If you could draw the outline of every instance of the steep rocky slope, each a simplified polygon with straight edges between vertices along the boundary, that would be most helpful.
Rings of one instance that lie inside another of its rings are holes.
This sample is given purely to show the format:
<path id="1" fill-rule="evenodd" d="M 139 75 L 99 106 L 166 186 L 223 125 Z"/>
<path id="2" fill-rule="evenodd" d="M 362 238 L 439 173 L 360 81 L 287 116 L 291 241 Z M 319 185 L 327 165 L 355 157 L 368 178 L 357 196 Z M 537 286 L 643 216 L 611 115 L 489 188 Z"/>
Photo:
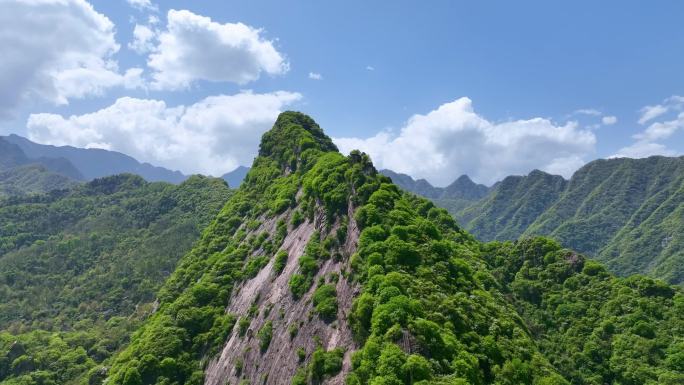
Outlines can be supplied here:
<path id="1" fill-rule="evenodd" d="M 264 135 L 258 155 L 245 180 L 159 292 L 159 308 L 132 337 L 130 345 L 108 365 L 91 373 L 90 384 L 258 384 L 447 384 L 675 384 L 684 379 L 684 358 L 681 354 L 684 298 L 679 290 L 649 279 L 619 280 L 577 254 L 544 239 L 514 243 L 484 245 L 459 228 L 448 213 L 424 199 L 402 192 L 376 171 L 367 156 L 356 151 L 343 157 L 310 117 L 294 112 L 281 113 L 273 129 Z M 595 352 L 593 335 L 607 333 L 616 344 Z M 585 286 L 591 289 L 578 295 L 573 288 Z M 563 351 L 576 352 L 570 356 L 560 356 Z M 604 361 L 612 364 L 594 370 Z"/>
<path id="2" fill-rule="evenodd" d="M 298 269 L 298 258 L 289 258 L 280 275 L 274 271 L 274 260 L 270 261 L 256 276 L 236 288 L 236 293 L 229 302 L 227 312 L 234 314 L 249 314 L 250 307 L 255 306 L 261 309 L 273 309 L 268 312 L 262 312 L 252 319 L 246 333 L 254 336 L 270 322 L 273 326 L 273 336 L 267 350 L 262 352 L 260 338 L 242 338 L 234 332 L 225 344 L 220 355 L 207 366 L 205 384 L 222 385 L 227 381 L 238 383 L 242 377 L 254 384 L 266 378 L 281 379 L 272 383 L 286 383 L 298 369 L 300 361 L 291 347 L 295 346 L 307 352 L 314 352 L 320 344 L 327 352 L 339 347 L 348 349 L 354 346 L 352 335 L 347 320 L 352 301 L 359 291 L 358 285 L 338 277 L 347 266 L 343 259 L 329 259 L 323 263 L 313 277 L 314 282 L 336 276 L 335 288 L 340 314 L 333 315 L 337 322 L 333 325 L 320 317 L 303 316 L 312 313 L 313 292 L 309 291 L 296 300 L 291 294 L 288 283 Z M 307 244 L 318 235 L 317 230 L 326 218 L 318 217 L 319 223 L 306 221 L 285 237 L 281 249 L 293 256 L 304 255 Z M 349 225 L 347 238 L 339 250 L 348 257 L 355 250 L 358 237 L 358 228 L 353 220 Z M 351 367 L 348 353 L 345 357 L 342 373 L 346 373 Z M 344 384 L 343 375 L 337 375 L 329 383 Z M 288 328 L 297 328 L 297 333 L 292 335 Z M 271 229 L 263 229 L 273 231 L 275 224 L 271 221 Z M 237 366 L 243 367 L 238 371 Z"/>

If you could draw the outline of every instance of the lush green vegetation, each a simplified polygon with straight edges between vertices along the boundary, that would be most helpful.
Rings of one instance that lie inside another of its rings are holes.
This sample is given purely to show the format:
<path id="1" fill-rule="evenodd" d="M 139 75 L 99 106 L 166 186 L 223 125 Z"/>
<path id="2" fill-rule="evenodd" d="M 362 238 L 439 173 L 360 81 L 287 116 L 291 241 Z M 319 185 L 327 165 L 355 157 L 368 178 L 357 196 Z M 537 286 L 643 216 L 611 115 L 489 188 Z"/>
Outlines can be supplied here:
<path id="1" fill-rule="evenodd" d="M 330 351 L 326 351 L 319 347 L 313 353 L 309 364 L 302 368 L 300 368 L 292 379 L 291 385 L 306 385 L 312 383 L 320 383 L 328 377 L 338 374 L 342 367 L 342 363 L 344 354 L 344 349 L 337 348 Z"/>
<path id="2" fill-rule="evenodd" d="M 353 370 L 348 379 L 348 384 L 404 384 L 422 381 L 434 383 L 491 384 L 566 383 L 536 346 L 524 323 L 496 288 L 496 281 L 479 258 L 479 244 L 470 236 L 458 228 L 449 214 L 423 199 L 401 194 L 394 185 L 383 184 L 357 212 L 356 218 L 363 227 L 357 253 L 353 259 L 354 278 L 363 284 L 363 292 L 354 302 L 351 318 L 353 331 L 363 347 L 352 358 Z"/>
<path id="3" fill-rule="evenodd" d="M 602 265 L 561 247 L 555 242 L 541 237 L 513 243 L 494 243 L 486 246 L 485 257 L 504 294 L 512 297 L 515 306 L 541 350 L 559 372 L 573 384 L 684 384 L 684 293 L 661 282 L 641 276 L 618 278 L 611 276 Z"/>
<path id="4" fill-rule="evenodd" d="M 125 344 L 132 332 L 155 309 L 154 296 L 164 280 L 174 269 L 179 258 L 189 250 L 201 231 L 229 197 L 230 191 L 222 180 L 195 176 L 178 186 L 162 183 L 148 183 L 133 175 L 121 175 L 96 180 L 67 190 L 41 195 L 8 198 L 0 207 L 0 370 L 0 384 L 66 384 L 107 377 L 100 365 Z"/>
<path id="5" fill-rule="evenodd" d="M 259 331 L 257 335 L 259 339 L 260 348 L 262 352 L 267 350 L 270 344 L 273 334 L 273 327 L 272 322 L 268 321 Z"/>
<path id="6" fill-rule="evenodd" d="M 644 159 L 614 159 L 594 161 L 579 169 L 569 181 L 536 170 L 528 175 L 508 177 L 493 187 L 487 196 L 478 201 L 445 199 L 415 182 L 402 184 L 407 190 L 430 198 L 437 204 L 448 209 L 466 229 L 482 240 L 512 240 L 525 236 L 546 235 L 558 240 L 564 245 L 591 256 L 605 263 L 612 272 L 623 276 L 639 273 L 666 280 L 671 283 L 684 283 L 684 239 L 678 235 L 684 232 L 684 158 L 656 157 Z"/>
<path id="7" fill-rule="evenodd" d="M 541 237 L 515 242 L 483 244 L 459 227 L 451 215 L 428 200 L 400 191 L 388 178 L 378 173 L 366 155 L 356 151 L 344 157 L 309 116 L 288 112 L 280 115 L 273 129 L 264 135 L 259 154 L 241 186 L 229 199 L 157 293 L 156 311 L 134 304 L 148 304 L 154 297 L 132 269 L 124 275 L 111 274 L 111 279 L 130 286 L 114 298 L 120 312 L 108 318 L 100 317 L 103 309 L 90 302 L 78 312 L 71 312 L 71 302 L 56 314 L 29 313 L 33 328 L 60 325 L 51 332 L 25 330 L 18 348 L 19 336 L 0 336 L 6 356 L 0 363 L 0 373 L 9 373 L 9 384 L 170 385 L 201 385 L 204 381 L 204 370 L 233 332 L 242 342 L 254 337 L 253 353 L 260 358 L 277 351 L 273 346 L 288 347 L 298 368 L 290 380 L 297 385 L 320 384 L 341 372 L 346 354 L 351 354 L 351 370 L 344 373 L 347 385 L 457 385 L 680 384 L 684 375 L 684 298 L 681 290 L 646 277 L 614 278 L 602 266 Z M 285 302 L 312 310 L 289 325 L 279 303 L 258 307 L 260 292 L 248 299 L 246 315 L 226 313 L 234 289 L 246 290 L 241 284 L 272 263 L 274 273 L 267 279 L 277 281 L 290 257 L 297 261 L 297 270 L 289 279 L 290 296 Z M 41 249 L 52 241 L 48 217 L 25 228 L 18 219 L 9 228 L 4 246 L 13 253 L 28 248 Z M 303 225 L 316 227 L 301 255 L 290 255 L 279 250 L 289 231 Z M 354 346 L 325 346 L 318 335 L 302 328 L 304 316 L 318 327 L 354 335 Z M 285 378 L 269 379 L 243 350 L 233 364 L 239 378 L 246 370 L 261 383 L 283 382 Z M 161 209 L 150 202 L 124 205 L 135 213 L 130 220 L 146 218 Z M 127 188 L 99 186 L 105 196 L 129 189 L 162 188 L 155 184 L 139 186 L 134 177 L 119 183 Z M 138 224 L 156 235 L 165 227 L 142 220 Z M 153 267 L 161 261 L 148 256 L 134 260 Z M 342 262 L 343 269 L 326 275 L 333 262 Z M 103 342 L 109 334 L 92 330 L 112 330 L 111 345 Z M 82 314 L 91 314 L 88 322 L 76 322 Z M 83 269 L 79 258 L 70 269 Z M 56 348 L 66 352 L 55 360 Z M 32 305 L 15 303 L 23 311 Z M 126 218 L 117 211 L 108 217 Z M 105 319 L 109 329 L 97 328 Z M 43 252 L 44 259 L 58 254 Z M 108 360 L 112 351 L 120 352 Z"/>
<path id="8" fill-rule="evenodd" d="M 451 215 L 424 199 L 400 192 L 387 178 L 377 173 L 365 155 L 355 152 L 346 157 L 338 154 L 310 120 L 296 113 L 285 113 L 265 136 L 259 156 L 242 186 L 210 226 L 196 248 L 181 261 L 180 266 L 160 291 L 160 309 L 134 337 L 128 349 L 117 358 L 111 370 L 110 384 L 125 384 L 139 372 L 144 384 L 200 384 L 203 380 L 202 363 L 215 354 L 230 332 L 235 317 L 223 312 L 233 287 L 247 277 L 245 266 L 258 257 L 275 258 L 279 243 L 268 237 L 255 242 L 245 229 L 256 220 L 263 221 L 290 212 L 290 230 L 304 219 L 292 220 L 295 215 L 312 220 L 323 212 L 325 232 L 315 233 L 298 261 L 299 268 L 289 283 L 295 300 L 308 291 L 322 263 L 335 255 L 348 230 L 345 217 L 350 207 L 355 208 L 355 221 L 362 228 L 357 251 L 349 261 L 350 272 L 343 277 L 360 286 L 361 294 L 354 300 L 348 322 L 360 347 L 352 356 L 352 369 L 347 378 L 348 385 L 385 384 L 599 384 L 605 382 L 628 384 L 678 381 L 682 373 L 678 348 L 682 338 L 682 320 L 676 316 L 682 293 L 662 283 L 641 278 L 622 280 L 611 277 L 598 266 L 545 240 L 483 245 L 457 226 Z M 307 358 L 305 351 L 299 350 L 300 369 L 291 380 L 295 384 L 316 383 L 338 371 L 341 353 L 318 350 Z M 328 318 L 337 312 L 336 293 L 330 282 L 318 282 L 312 301 L 314 311 Z M 267 322 L 257 333 L 262 351 L 268 349 L 276 324 Z M 607 329 L 614 337 L 607 353 L 595 354 L 589 343 L 599 344 Z M 539 250 L 542 262 L 536 260 L 536 271 L 525 260 L 531 255 L 528 249 Z M 631 335 L 658 342 L 639 346 Z M 144 357 L 155 356 L 161 364 L 149 366 Z M 290 339 L 298 334 L 296 327 L 287 330 Z M 637 357 L 650 357 L 643 362 L 636 362 Z M 184 314 L 194 315 L 183 323 Z"/>
<path id="9" fill-rule="evenodd" d="M 336 288 L 331 284 L 326 284 L 318 287 L 314 293 L 313 298 L 313 303 L 315 311 L 320 315 L 320 317 L 326 320 L 332 320 L 336 318 L 338 309 Z"/>
<path id="10" fill-rule="evenodd" d="M 284 250 L 280 250 L 276 255 L 275 257 L 273 270 L 278 274 L 280 274 L 286 266 L 288 258 L 288 253 Z"/>

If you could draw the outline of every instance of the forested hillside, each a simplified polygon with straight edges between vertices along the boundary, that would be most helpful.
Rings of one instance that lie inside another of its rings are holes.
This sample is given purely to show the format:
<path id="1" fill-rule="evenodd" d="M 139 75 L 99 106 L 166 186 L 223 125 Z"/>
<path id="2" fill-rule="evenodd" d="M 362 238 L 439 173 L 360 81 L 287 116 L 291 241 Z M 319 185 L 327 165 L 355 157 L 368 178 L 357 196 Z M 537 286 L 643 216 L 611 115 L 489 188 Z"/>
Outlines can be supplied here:
<path id="1" fill-rule="evenodd" d="M 497 239 L 509 240 L 516 239 L 533 223 L 535 219 L 556 202 L 566 187 L 567 181 L 560 176 L 555 176 L 536 170 L 525 176 L 509 176 L 495 186 L 490 194 L 483 199 L 458 212 L 455 218 L 465 227 L 480 239 L 487 241 Z"/>
<path id="2" fill-rule="evenodd" d="M 177 186 L 165 183 L 149 183 L 134 175 L 118 175 L 92 181 L 66 190 L 54 191 L 47 194 L 11 197 L 0 201 L 0 350 L 0 384 L 73 384 L 86 377 L 89 370 L 104 361 L 124 344 L 140 322 L 155 309 L 155 294 L 166 277 L 174 270 L 178 259 L 190 249 L 202 230 L 232 194 L 223 180 L 194 176 Z"/>
<path id="3" fill-rule="evenodd" d="M 412 183 L 402 183 L 404 189 L 431 198 L 437 205 L 447 208 L 462 226 L 481 240 L 509 240 L 538 235 L 550 236 L 563 244 L 604 262 L 612 272 L 623 276 L 638 273 L 645 274 L 679 284 L 684 282 L 684 240 L 678 234 L 684 234 L 684 157 L 676 158 L 656 156 L 644 159 L 623 158 L 593 161 L 578 170 L 569 181 L 537 170 L 526 176 L 510 176 L 494 185 L 484 198 L 458 205 L 425 194 L 426 189 L 416 189 Z"/>
<path id="4" fill-rule="evenodd" d="M 600 265 L 542 238 L 513 243 L 482 244 L 458 226 L 449 214 L 425 199 L 401 192 L 388 178 L 378 173 L 367 156 L 357 151 L 343 157 L 312 119 L 296 112 L 281 113 L 273 129 L 264 135 L 258 156 L 243 183 L 158 293 L 159 308 L 133 336 L 130 345 L 110 363 L 89 374 L 90 384 L 154 384 L 386 384 L 680 384 L 684 379 L 682 344 L 684 340 L 684 298 L 680 289 L 646 278 L 615 279 Z"/>
<path id="5" fill-rule="evenodd" d="M 483 255 L 499 285 L 499 289 L 512 302 L 539 348 L 563 377 L 573 384 L 684 384 L 684 296 L 681 290 L 670 287 L 663 282 L 640 276 L 625 278 L 615 278 L 599 263 L 588 259 L 570 250 L 561 248 L 557 242 L 544 238 L 532 238 L 521 241 L 488 244 L 484 246 Z"/>

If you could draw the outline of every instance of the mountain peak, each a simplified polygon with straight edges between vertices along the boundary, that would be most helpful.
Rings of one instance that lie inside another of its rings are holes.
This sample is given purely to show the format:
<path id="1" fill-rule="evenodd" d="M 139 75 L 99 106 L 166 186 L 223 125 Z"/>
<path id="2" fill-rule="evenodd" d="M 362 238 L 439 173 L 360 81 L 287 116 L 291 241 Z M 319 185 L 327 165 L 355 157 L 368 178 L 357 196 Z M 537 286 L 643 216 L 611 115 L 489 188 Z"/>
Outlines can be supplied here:
<path id="1" fill-rule="evenodd" d="M 292 170 L 296 170 L 300 162 L 302 153 L 311 149 L 323 152 L 339 151 L 333 143 L 331 139 L 327 136 L 316 122 L 309 116 L 300 112 L 292 111 L 286 111 L 279 115 L 272 129 L 266 132 L 262 137 L 259 152 L 259 156 L 274 159 L 284 168 Z"/>
<path id="2" fill-rule="evenodd" d="M 459 177 L 451 184 L 444 189 L 444 195 L 451 198 L 458 198 L 472 200 L 477 200 L 483 198 L 488 193 L 489 189 L 487 186 L 475 183 L 469 176 L 464 174 Z"/>
<path id="3" fill-rule="evenodd" d="M 464 184 L 475 184 L 472 180 L 467 174 L 463 174 L 454 181 L 454 185 L 455 183 Z"/>

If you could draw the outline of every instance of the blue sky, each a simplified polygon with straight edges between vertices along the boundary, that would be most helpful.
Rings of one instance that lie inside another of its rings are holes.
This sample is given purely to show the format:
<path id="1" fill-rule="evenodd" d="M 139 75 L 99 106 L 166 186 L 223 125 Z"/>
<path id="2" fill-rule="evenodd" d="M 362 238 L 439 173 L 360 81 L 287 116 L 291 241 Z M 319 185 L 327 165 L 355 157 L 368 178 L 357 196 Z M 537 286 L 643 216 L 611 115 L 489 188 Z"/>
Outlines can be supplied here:
<path id="1" fill-rule="evenodd" d="M 345 151 L 357 146 L 370 153 L 377 164 L 443 185 L 464 172 L 487 184 L 509 174 L 523 174 L 538 168 L 568 176 L 580 165 L 595 158 L 612 156 L 681 155 L 684 151 L 684 92 L 684 3 L 677 1 L 640 2 L 632 1 L 579 1 L 564 3 L 543 1 L 497 2 L 434 1 L 428 2 L 394 1 L 390 2 L 170 1 L 159 2 L 92 0 L 92 11 L 110 20 L 112 29 L 100 24 L 101 42 L 84 42 L 84 53 L 108 43 L 119 47 L 99 54 L 118 77 L 131 67 L 142 70 L 138 85 L 124 85 L 124 80 L 113 80 L 95 92 L 80 92 L 81 86 L 66 92 L 66 102 L 30 93 L 4 97 L 17 102 L 1 107 L 0 133 L 15 132 L 45 143 L 109 148 L 125 152 L 143 160 L 188 172 L 219 173 L 240 163 L 249 165 L 256 141 L 275 112 L 285 109 L 299 109 L 313 116 Z M 172 35 L 168 10 L 188 10 L 184 17 L 208 17 L 214 26 L 242 23 L 258 33 L 257 41 L 271 46 L 280 57 L 262 61 L 254 79 L 246 81 L 225 80 L 234 76 L 222 62 L 222 46 L 203 41 L 210 48 L 193 54 L 203 67 L 210 58 L 220 59 L 189 78 L 187 84 L 173 85 L 166 69 L 153 68 L 148 63 L 151 54 L 171 55 L 159 37 Z M 236 108 L 238 97 L 207 104 L 226 106 L 242 113 L 248 108 L 262 115 L 237 118 L 221 115 L 207 123 L 218 126 L 202 134 L 214 154 L 200 159 L 179 149 L 203 126 L 183 114 L 168 118 L 179 126 L 175 141 L 150 150 L 164 133 L 163 123 L 139 121 L 140 129 L 148 134 L 142 145 L 133 138 L 123 142 L 121 136 L 136 136 L 136 127 L 123 131 L 101 123 L 124 110 L 152 108 L 142 100 L 165 103 L 156 113 L 168 117 L 170 107 L 194 105 L 208 97 L 242 95 L 248 89 L 253 97 L 283 91 L 274 100 L 252 100 Z M 140 53 L 130 48 L 136 23 L 153 31 L 148 51 Z M 46 24 L 46 51 L 56 44 L 49 39 L 70 38 Z M 165 75 L 166 86 L 151 86 L 155 71 Z M 73 6 L 59 14 L 79 13 L 85 2 L 72 0 Z M 221 124 L 248 119 L 254 123 L 222 129 Z M 136 100 L 118 108 L 107 110 L 125 96 Z M 34 71 L 44 71 L 47 62 L 34 63 Z M 653 117 L 638 123 L 650 106 Z M 264 113 L 260 103 L 271 103 Z M 43 112 L 29 124 L 29 117 Z M 35 28 L 25 33 L 39 35 Z M 150 15 L 160 20 L 150 23 Z"/>

